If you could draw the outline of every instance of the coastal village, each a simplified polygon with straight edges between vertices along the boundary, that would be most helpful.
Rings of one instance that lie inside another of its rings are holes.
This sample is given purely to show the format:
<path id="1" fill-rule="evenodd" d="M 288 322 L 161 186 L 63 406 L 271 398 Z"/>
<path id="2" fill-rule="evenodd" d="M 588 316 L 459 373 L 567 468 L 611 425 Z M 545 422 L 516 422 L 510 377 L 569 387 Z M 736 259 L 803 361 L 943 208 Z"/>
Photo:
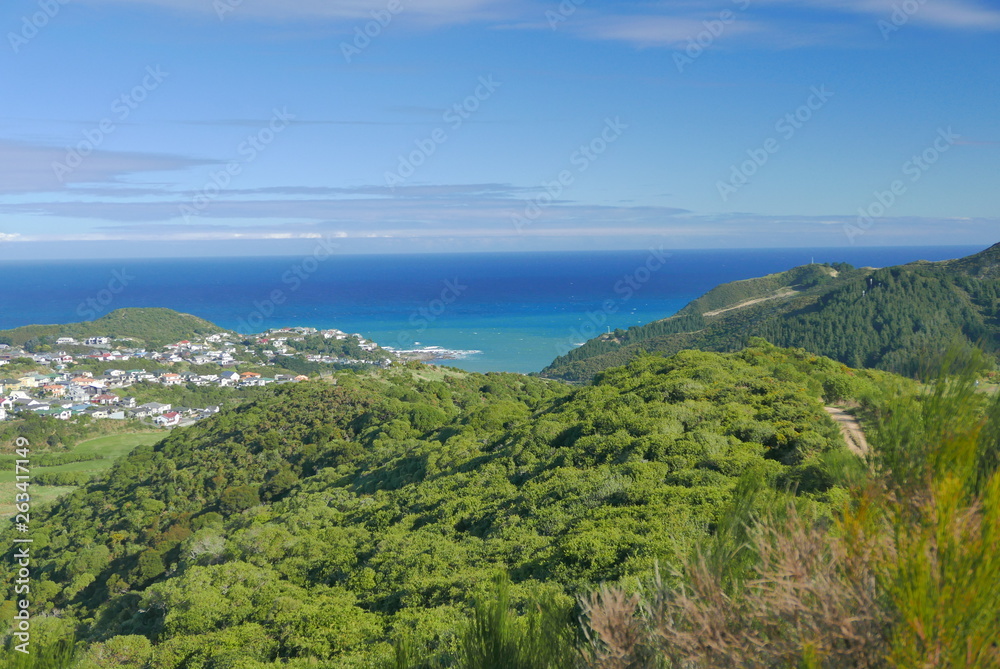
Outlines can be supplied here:
<path id="1" fill-rule="evenodd" d="M 154 352 L 134 347 L 134 340 L 95 336 L 79 341 L 70 337 L 58 337 L 52 351 L 30 352 L 23 348 L 0 343 L 0 422 L 28 412 L 63 420 L 84 416 L 102 420 L 139 420 L 163 427 L 191 424 L 219 412 L 220 406 L 179 407 L 163 402 L 139 402 L 127 391 L 137 384 L 158 384 L 165 387 L 185 385 L 197 387 L 246 388 L 305 381 L 310 377 L 302 374 L 277 373 L 266 375 L 256 371 L 239 371 L 239 367 L 281 367 L 292 357 L 308 362 L 334 366 L 373 365 L 387 367 L 398 357 L 358 334 L 349 334 L 336 329 L 320 330 L 314 328 L 296 327 L 276 329 L 250 337 L 227 332 L 212 334 L 196 340 L 182 340 Z M 291 345 L 310 336 L 356 344 L 358 349 L 369 353 L 380 352 L 384 356 L 361 359 L 299 352 Z M 16 362 L 29 362 L 37 366 L 34 372 L 7 379 L 3 368 Z M 87 362 L 101 363 L 105 370 L 100 375 L 85 369 Z M 199 371 L 168 371 L 174 367 L 198 366 Z"/>

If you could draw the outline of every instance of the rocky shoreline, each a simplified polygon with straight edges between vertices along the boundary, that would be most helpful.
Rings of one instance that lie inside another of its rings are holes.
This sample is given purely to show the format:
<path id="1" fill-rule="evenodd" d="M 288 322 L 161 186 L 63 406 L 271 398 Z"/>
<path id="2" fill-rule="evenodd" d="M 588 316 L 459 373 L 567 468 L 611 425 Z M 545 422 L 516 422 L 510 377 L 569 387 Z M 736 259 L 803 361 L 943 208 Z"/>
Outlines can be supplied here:
<path id="1" fill-rule="evenodd" d="M 482 353 L 482 351 L 476 350 L 467 350 L 447 349 L 435 346 L 428 346 L 419 348 L 406 350 L 398 349 L 386 349 L 391 351 L 400 359 L 410 361 L 418 361 L 428 363 L 432 362 L 462 359 L 466 358 L 470 356 Z"/>

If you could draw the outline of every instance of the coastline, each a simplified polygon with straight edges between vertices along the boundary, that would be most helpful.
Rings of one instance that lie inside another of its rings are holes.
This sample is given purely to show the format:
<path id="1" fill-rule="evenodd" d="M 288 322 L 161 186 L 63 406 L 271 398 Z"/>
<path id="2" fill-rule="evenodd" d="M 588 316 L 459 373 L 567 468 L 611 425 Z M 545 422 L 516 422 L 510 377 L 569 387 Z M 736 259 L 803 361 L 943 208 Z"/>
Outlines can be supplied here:
<path id="1" fill-rule="evenodd" d="M 414 349 L 396 349 L 389 347 L 382 347 L 386 350 L 392 353 L 402 360 L 407 361 L 417 361 L 432 364 L 436 364 L 442 362 L 465 359 L 475 355 L 479 355 L 484 352 L 480 350 L 470 350 L 448 349 L 437 346 L 428 346 Z"/>

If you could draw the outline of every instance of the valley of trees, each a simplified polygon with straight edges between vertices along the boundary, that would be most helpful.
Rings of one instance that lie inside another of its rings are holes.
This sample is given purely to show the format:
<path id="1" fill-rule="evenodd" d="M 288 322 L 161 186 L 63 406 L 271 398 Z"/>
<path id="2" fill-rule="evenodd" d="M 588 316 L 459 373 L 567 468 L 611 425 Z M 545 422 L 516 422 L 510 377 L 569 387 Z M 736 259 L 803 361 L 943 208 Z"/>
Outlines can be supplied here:
<path id="1" fill-rule="evenodd" d="M 850 483 L 865 474 L 862 461 L 849 452 L 823 404 L 850 400 L 864 416 L 874 416 L 888 397 L 914 392 L 914 383 L 887 373 L 852 369 L 804 351 L 780 349 L 760 341 L 737 354 L 686 352 L 669 359 L 646 355 L 600 376 L 584 389 L 513 374 L 468 374 L 418 366 L 361 374 L 341 371 L 333 381 L 290 385 L 190 428 L 176 430 L 154 447 L 139 447 L 104 476 L 33 516 L 33 629 L 38 641 L 73 635 L 81 641 L 74 667 L 220 668 L 389 666 L 415 656 L 422 666 L 463 666 L 470 610 L 495 595 L 497 578 L 510 578 L 507 599 L 512 610 L 525 611 L 542 599 L 557 610 L 568 635 L 578 598 L 603 584 L 630 584 L 655 574 L 675 585 L 694 548 L 711 539 L 754 491 L 746 517 L 790 501 L 807 521 L 829 526 L 850 497 Z M 7 601 L 0 614 L 11 620 L 13 603 Z"/>

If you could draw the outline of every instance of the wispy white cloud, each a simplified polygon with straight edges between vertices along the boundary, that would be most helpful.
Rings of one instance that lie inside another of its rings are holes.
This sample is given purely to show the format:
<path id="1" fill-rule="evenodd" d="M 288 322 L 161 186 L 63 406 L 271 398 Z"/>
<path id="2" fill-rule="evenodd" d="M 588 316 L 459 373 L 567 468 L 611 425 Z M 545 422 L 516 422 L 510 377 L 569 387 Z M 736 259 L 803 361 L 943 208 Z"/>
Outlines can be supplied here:
<path id="1" fill-rule="evenodd" d="M 653 7 L 646 3 L 619 3 L 611 9 L 584 6 L 558 25 L 558 29 L 586 39 L 624 42 L 640 48 L 654 47 L 681 48 L 691 44 L 710 42 L 712 47 L 748 46 L 785 49 L 819 45 L 851 47 L 879 37 L 879 21 L 898 22 L 897 27 L 909 24 L 944 30 L 971 31 L 1000 31 L 1000 9 L 972 0 L 929 0 L 915 5 L 918 9 L 905 12 L 897 0 L 752 0 L 746 3 L 729 0 L 712 0 L 699 3 L 661 3 Z M 552 25 L 539 21 L 511 24 L 524 29 L 552 29 Z"/>
<path id="2" fill-rule="evenodd" d="M 105 218 L 103 223 L 80 230 L 48 232 L 41 226 L 17 235 L 0 235 L 0 241 L 15 243 L 122 242 L 176 242 L 287 241 L 334 238 L 350 241 L 375 240 L 404 244 L 408 241 L 424 245 L 445 245 L 448 240 L 464 240 L 462 244 L 525 244 L 540 240 L 562 240 L 575 244 L 588 238 L 598 244 L 620 244 L 627 239 L 666 237 L 688 247 L 727 245 L 770 246 L 796 246 L 806 237 L 818 245 L 845 246 L 844 226 L 857 223 L 854 215 L 814 216 L 774 216 L 753 214 L 701 215 L 674 208 L 650 206 L 597 206 L 566 202 L 551 205 L 521 226 L 513 224 L 515 215 L 522 214 L 532 195 L 527 189 L 457 185 L 416 188 L 402 198 L 373 197 L 343 200 L 219 201 L 206 211 L 206 215 L 183 225 L 176 216 L 176 203 L 89 203 L 49 205 L 51 215 L 65 216 L 71 213 Z M 1000 227 L 999 218 L 956 218 L 884 217 L 866 238 L 865 243 L 904 244 L 917 237 L 932 243 L 949 243 L 953 238 L 990 242 Z"/>
<path id="3" fill-rule="evenodd" d="M 907 3 L 906 7 L 898 0 L 812 0 L 806 3 L 799 0 L 754 0 L 757 5 L 766 5 L 813 9 L 851 15 L 866 15 L 871 18 L 891 20 L 893 13 L 901 13 L 910 21 L 936 27 L 969 30 L 993 30 L 1000 29 L 1000 8 L 974 0 L 915 0 L 913 5 Z"/>
<path id="4" fill-rule="evenodd" d="M 876 25 L 879 20 L 889 20 L 902 4 L 897 0 L 705 0 L 701 1 L 588 3 L 580 4 L 557 28 L 582 39 L 623 42 L 639 47 L 678 47 L 705 30 L 704 22 L 719 19 L 720 13 L 728 10 L 736 19 L 726 25 L 725 39 L 736 44 L 780 48 L 825 45 L 851 46 L 856 40 L 878 35 Z M 224 13 L 226 20 L 322 22 L 346 26 L 373 20 L 373 12 L 386 12 L 390 0 L 148 0 L 74 0 L 81 4 L 130 7 L 143 6 L 218 18 L 218 2 L 232 9 Z M 393 20 L 428 27 L 485 22 L 496 28 L 551 31 L 553 27 L 545 12 L 559 12 L 558 2 L 532 3 L 518 0 L 397 0 L 399 9 Z M 1000 9 L 979 0 L 928 0 L 918 3 L 919 9 L 906 15 L 906 22 L 930 28 L 967 31 L 1000 31 Z"/>
<path id="5" fill-rule="evenodd" d="M 915 18 L 916 22 L 947 27 L 978 31 L 988 30 L 992 31 L 1000 29 L 1000 11 L 995 9 L 955 3 L 951 4 L 947 3 L 935 4 L 929 3 Z"/>
<path id="6" fill-rule="evenodd" d="M 177 170 L 209 163 L 196 159 L 152 153 L 87 150 L 86 155 L 72 155 L 68 149 L 0 139 L 0 194 L 51 193 L 67 190 L 77 184 L 92 184 L 97 183 L 114 184 L 132 175 Z"/>
<path id="7" fill-rule="evenodd" d="M 682 46 L 706 30 L 702 20 L 691 17 L 642 14 L 644 15 L 622 15 L 602 16 L 592 15 L 582 20 L 572 28 L 577 35 L 592 39 L 627 42 L 640 47 L 673 47 Z M 761 32 L 767 28 L 749 20 L 734 21 L 725 26 L 725 34 L 731 37 Z"/>
<path id="8" fill-rule="evenodd" d="M 242 240 L 249 241 L 278 240 L 305 240 L 322 238 L 323 235 L 316 233 L 299 233 L 268 230 L 257 230 L 250 228 L 234 229 L 222 227 L 192 227 L 176 226 L 169 228 L 153 226 L 140 230 L 125 229 L 110 231 L 98 231 L 94 232 L 20 235 L 10 239 L 5 239 L 0 234 L 0 241 L 18 242 L 27 244 L 36 243 L 107 242 L 217 242 Z"/>
<path id="9" fill-rule="evenodd" d="M 283 186 L 226 190 L 208 206 L 199 209 L 196 220 L 317 220 L 331 218 L 369 222 L 383 220 L 432 220 L 462 216 L 471 204 L 497 209 L 514 208 L 521 198 L 536 194 L 538 188 L 526 188 L 505 184 L 463 184 L 459 185 L 414 185 L 391 188 L 377 185 L 353 187 L 311 187 Z M 34 198 L 16 198 L 0 203 L 0 214 L 63 218 L 123 222 L 155 223 L 179 218 L 182 204 L 189 206 L 199 193 L 145 185 L 96 185 L 73 188 L 54 198 L 43 190 Z"/>
<path id="10" fill-rule="evenodd" d="M 217 0 L 211 0 L 76 0 L 80 4 L 146 6 L 219 17 L 218 3 L 223 3 L 232 11 L 223 11 L 221 15 L 227 19 L 278 20 L 285 21 L 322 20 L 346 22 L 373 20 L 372 12 L 388 12 L 390 0 Z M 415 21 L 433 25 L 445 25 L 485 20 L 495 20 L 510 16 L 510 8 L 521 3 L 499 0 L 398 0 L 391 5 L 402 8 L 394 13 L 403 22 Z"/>

